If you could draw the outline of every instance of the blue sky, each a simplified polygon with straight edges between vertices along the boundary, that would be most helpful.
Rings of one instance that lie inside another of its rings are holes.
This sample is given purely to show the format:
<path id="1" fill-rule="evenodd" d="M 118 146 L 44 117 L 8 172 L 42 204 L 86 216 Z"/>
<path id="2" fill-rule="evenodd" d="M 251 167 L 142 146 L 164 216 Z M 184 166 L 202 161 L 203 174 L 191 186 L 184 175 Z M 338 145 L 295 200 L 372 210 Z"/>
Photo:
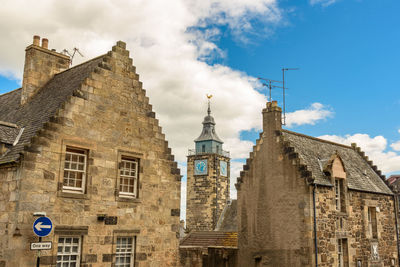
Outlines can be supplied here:
<path id="1" fill-rule="evenodd" d="M 294 130 L 316 136 L 327 134 L 343 135 L 363 132 L 372 135 L 383 135 L 390 140 L 398 140 L 400 124 L 399 116 L 400 104 L 400 95 L 399 91 L 400 77 L 397 73 L 399 68 L 400 54 L 399 50 L 400 44 L 398 11 L 400 7 L 400 1 L 341 1 L 326 7 L 318 5 L 312 6 L 303 0 L 301 5 L 293 5 L 293 1 L 285 1 L 281 5 L 290 11 L 283 26 L 278 26 L 273 36 L 263 40 L 258 40 L 254 46 L 231 42 L 229 34 L 220 39 L 221 46 L 227 48 L 227 57 L 222 61 L 235 69 L 239 69 L 253 76 L 258 76 L 281 80 L 282 75 L 280 69 L 284 67 L 299 67 L 300 70 L 287 73 L 286 82 L 289 88 L 286 99 L 288 112 L 305 107 L 310 101 L 319 102 L 329 106 L 334 112 L 334 117 L 316 125 L 308 125 L 294 128 Z M 280 100 L 280 91 L 274 94 Z"/>
<path id="2" fill-rule="evenodd" d="M 281 81 L 282 67 L 301 68 L 286 73 L 286 106 L 289 122 L 286 129 L 347 144 L 355 141 L 387 175 L 400 172 L 400 103 L 398 65 L 400 61 L 400 20 L 398 15 L 400 0 L 310 0 L 298 1 L 248 0 L 172 1 L 154 0 L 145 2 L 121 0 L 124 4 L 111 3 L 105 0 L 89 0 L 83 4 L 76 0 L 72 1 L 67 9 L 63 3 L 44 0 L 37 2 L 26 1 L 5 3 L 0 12 L 0 33 L 3 37 L 0 46 L 0 94 L 18 88 L 22 77 L 25 47 L 31 43 L 33 34 L 48 38 L 50 48 L 61 49 L 78 47 L 85 57 L 73 59 L 78 63 L 108 51 L 117 40 L 125 41 L 171 147 L 185 176 L 187 149 L 195 147 L 193 141 L 200 133 L 207 103 L 206 94 L 213 93 L 212 108 L 217 125 L 217 133 L 225 141 L 224 148 L 232 152 L 231 189 L 247 156 L 261 129 L 261 110 L 265 105 L 267 90 L 257 83 L 257 76 Z M 272 98 L 281 104 L 281 91 L 274 89 Z M 182 191 L 183 205 L 186 181 L 184 176 Z M 21 16 L 13 16 L 17 11 Z"/>

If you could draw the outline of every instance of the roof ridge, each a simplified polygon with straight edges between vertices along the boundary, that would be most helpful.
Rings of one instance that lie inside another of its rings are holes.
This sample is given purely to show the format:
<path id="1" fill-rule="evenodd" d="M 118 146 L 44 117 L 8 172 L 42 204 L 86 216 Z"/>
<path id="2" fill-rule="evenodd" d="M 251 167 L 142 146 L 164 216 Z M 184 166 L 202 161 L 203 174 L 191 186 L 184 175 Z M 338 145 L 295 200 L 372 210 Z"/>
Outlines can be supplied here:
<path id="1" fill-rule="evenodd" d="M 98 56 L 87 61 L 81 63 L 65 70 L 58 73 L 53 76 L 56 76 L 60 74 L 62 74 L 70 70 L 72 70 L 83 65 L 91 62 L 107 55 L 108 54 L 103 54 L 99 56 Z"/>
<path id="2" fill-rule="evenodd" d="M 14 128 L 18 128 L 20 127 L 16 124 L 4 121 L 1 121 L 0 119 L 0 125 Z"/>
<path id="3" fill-rule="evenodd" d="M 11 91 L 7 92 L 3 94 L 0 94 L 0 98 L 1 97 L 14 92 L 18 90 L 21 90 L 23 88 L 21 87 L 16 89 L 15 89 Z"/>
<path id="4" fill-rule="evenodd" d="M 281 129 L 282 132 L 286 132 L 290 134 L 292 134 L 303 137 L 311 139 L 322 142 L 329 143 L 329 144 L 341 146 L 346 148 L 354 150 L 353 147 L 343 144 L 331 141 L 324 139 L 319 138 L 311 136 L 296 132 L 284 129 Z"/>

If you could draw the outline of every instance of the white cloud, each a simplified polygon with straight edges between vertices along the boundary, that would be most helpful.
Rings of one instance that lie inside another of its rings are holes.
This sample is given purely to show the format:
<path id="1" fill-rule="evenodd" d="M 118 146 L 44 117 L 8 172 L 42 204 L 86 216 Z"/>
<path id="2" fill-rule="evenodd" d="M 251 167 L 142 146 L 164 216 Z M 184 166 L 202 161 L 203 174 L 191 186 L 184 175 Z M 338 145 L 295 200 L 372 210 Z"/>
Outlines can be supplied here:
<path id="1" fill-rule="evenodd" d="M 181 197 L 180 214 L 180 219 L 182 220 L 186 220 L 186 197 L 187 187 L 187 183 L 186 179 L 182 179 L 181 184 Z"/>
<path id="2" fill-rule="evenodd" d="M 36 34 L 49 39 L 49 48 L 55 48 L 59 51 L 76 47 L 85 55 L 84 59 L 78 56 L 74 57 L 74 65 L 106 52 L 119 40 L 126 41 L 135 65 L 159 120 L 171 148 L 182 169 L 182 174 L 186 174 L 185 165 L 187 149 L 194 147 L 193 141 L 201 132 L 203 118 L 206 114 L 207 102 L 205 96 L 207 92 L 213 94 L 212 105 L 212 113 L 217 123 L 216 128 L 218 134 L 225 142 L 225 150 L 231 150 L 232 158 L 247 158 L 253 144 L 239 139 L 239 133 L 244 130 L 261 129 L 261 110 L 265 107 L 266 97 L 256 90 L 258 80 L 246 74 L 222 65 L 210 65 L 206 62 L 216 57 L 225 57 L 225 52 L 216 45 L 216 41 L 223 34 L 217 26 L 226 26 L 239 42 L 248 42 L 248 35 L 268 36 L 283 18 L 276 0 L 156 0 L 148 1 L 114 0 L 59 1 L 41 0 L 34 1 L 22 0 L 3 2 L 0 11 L 0 33 L 2 37 L 0 44 L 0 75 L 21 80 L 23 68 L 25 47 L 32 43 L 32 36 Z M 313 124 L 322 119 L 329 117 L 331 113 L 323 105 L 315 103 L 309 109 L 288 114 L 288 120 L 292 125 Z M 232 162 L 231 169 L 232 189 L 243 163 Z M 182 201 L 186 196 L 186 180 L 182 184 Z M 258 27 L 256 32 L 251 22 L 256 22 Z M 236 191 L 232 190 L 233 198 Z"/>
<path id="3" fill-rule="evenodd" d="M 299 110 L 289 113 L 286 114 L 286 126 L 290 128 L 290 127 L 303 125 L 305 124 L 309 124 L 313 125 L 319 121 L 324 120 L 333 116 L 333 112 L 328 109 L 327 107 L 320 103 L 313 103 L 309 108 L 301 110 Z"/>
<path id="4" fill-rule="evenodd" d="M 3 2 L 0 11 L 0 33 L 2 37 L 0 44 L 0 74 L 20 79 L 22 75 L 25 47 L 32 43 L 32 36 L 36 34 L 49 39 L 49 47 L 60 50 L 78 47 L 85 57 L 76 56 L 73 63 L 77 64 L 108 51 L 117 40 L 126 41 L 135 65 L 159 120 L 177 160 L 185 161 L 188 148 L 194 147 L 193 141 L 201 132 L 202 120 L 206 112 L 206 93 L 213 93 L 212 112 L 217 123 L 217 132 L 223 140 L 236 139 L 241 147 L 247 146 L 248 142 L 241 143 L 239 136 L 240 131 L 259 127 L 261 123 L 261 111 L 265 104 L 265 97 L 255 89 L 256 80 L 246 74 L 222 65 L 209 65 L 206 61 L 215 57 L 224 57 L 224 52 L 213 42 L 223 34 L 217 27 L 223 25 L 229 28 L 234 35 L 245 36 L 252 33 L 251 20 L 263 25 L 266 32 L 281 20 L 281 12 L 275 0 L 229 0 L 185 1 L 181 0 L 165 1 L 161 0 L 141 1 L 118 0 L 114 1 L 99 0 L 56 2 L 47 0 L 29 1 L 16 0 Z"/>
<path id="5" fill-rule="evenodd" d="M 358 133 L 358 134 L 342 136 L 332 135 L 328 135 L 320 136 L 320 138 L 343 144 L 350 145 L 351 143 L 355 143 L 361 148 L 378 167 L 381 170 L 385 173 L 400 172 L 400 154 L 393 151 L 387 151 L 387 140 L 383 136 L 379 136 L 371 137 L 366 134 L 362 134 Z"/>
<path id="6" fill-rule="evenodd" d="M 400 141 L 396 141 L 398 142 L 393 143 L 390 145 L 392 149 L 396 151 L 400 151 Z"/>
<path id="7" fill-rule="evenodd" d="M 337 2 L 339 0 L 311 0 L 309 1 L 311 5 L 321 5 L 325 7 L 326 6 L 332 5 L 333 4 Z"/>
<path id="8" fill-rule="evenodd" d="M 237 183 L 237 178 L 240 177 L 240 171 L 244 170 L 243 169 L 243 165 L 245 164 L 245 160 L 240 160 L 242 161 L 231 161 L 230 166 L 230 195 L 231 199 L 237 199 L 237 192 L 235 186 L 236 181 Z"/>

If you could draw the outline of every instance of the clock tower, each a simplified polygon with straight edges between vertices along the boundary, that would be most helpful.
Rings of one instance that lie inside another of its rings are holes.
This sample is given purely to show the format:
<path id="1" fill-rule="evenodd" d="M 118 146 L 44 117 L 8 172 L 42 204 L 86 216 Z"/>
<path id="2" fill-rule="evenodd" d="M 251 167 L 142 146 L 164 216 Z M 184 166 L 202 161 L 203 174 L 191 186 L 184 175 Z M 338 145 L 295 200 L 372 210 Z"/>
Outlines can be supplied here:
<path id="1" fill-rule="evenodd" d="M 208 101 L 208 110 L 203 122 L 203 129 L 199 137 L 194 140 L 195 144 L 195 149 L 190 149 L 187 159 L 187 197 L 186 220 L 186 226 L 189 231 L 193 230 L 210 231 L 214 230 L 217 224 L 219 218 L 227 202 L 230 198 L 230 194 L 229 190 L 230 186 L 230 161 L 229 152 L 223 150 L 223 141 L 216 135 L 214 118 L 211 116 L 210 101 Z"/>

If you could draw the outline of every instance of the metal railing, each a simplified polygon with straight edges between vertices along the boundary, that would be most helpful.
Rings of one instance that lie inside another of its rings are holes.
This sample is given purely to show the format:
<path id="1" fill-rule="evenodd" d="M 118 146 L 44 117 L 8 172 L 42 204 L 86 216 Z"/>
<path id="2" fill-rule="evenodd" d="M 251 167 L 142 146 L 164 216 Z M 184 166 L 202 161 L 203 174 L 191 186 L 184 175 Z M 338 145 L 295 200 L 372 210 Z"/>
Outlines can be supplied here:
<path id="1" fill-rule="evenodd" d="M 225 157 L 230 157 L 230 152 L 224 150 L 214 151 L 209 150 L 209 149 L 203 152 L 197 152 L 197 154 L 195 149 L 188 149 L 188 155 L 191 156 L 195 155 L 212 154 L 218 154 Z"/>

